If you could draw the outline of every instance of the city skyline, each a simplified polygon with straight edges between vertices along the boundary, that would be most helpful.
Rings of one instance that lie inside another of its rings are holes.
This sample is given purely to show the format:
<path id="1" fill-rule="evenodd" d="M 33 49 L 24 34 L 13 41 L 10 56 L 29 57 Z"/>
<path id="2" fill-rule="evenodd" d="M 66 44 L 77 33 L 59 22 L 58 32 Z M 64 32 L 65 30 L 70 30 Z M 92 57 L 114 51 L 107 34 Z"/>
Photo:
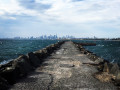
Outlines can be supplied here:
<path id="1" fill-rule="evenodd" d="M 119 38 L 120 36 L 120 11 L 119 13 L 120 7 L 120 0 L 93 0 L 1 0 L 0 3 L 0 38 L 11 38 L 19 36 L 22 37 L 28 37 L 32 36 L 34 37 L 38 37 L 41 35 L 52 35 L 65 36 L 65 35 L 74 36 L 77 38 L 82 37 L 93 37 L 95 36 L 99 38 Z"/>
<path id="2" fill-rule="evenodd" d="M 93 37 L 77 37 L 68 35 L 62 36 L 58 36 L 57 34 L 55 35 L 43 35 L 36 37 L 32 36 L 28 37 L 20 37 L 20 36 L 9 38 L 0 38 L 1 39 L 6 39 L 10 40 L 8 39 L 12 40 L 10 39 L 15 40 L 66 40 L 64 39 L 69 40 L 120 40 L 120 36 L 119 38 L 99 38 L 95 36 Z"/>

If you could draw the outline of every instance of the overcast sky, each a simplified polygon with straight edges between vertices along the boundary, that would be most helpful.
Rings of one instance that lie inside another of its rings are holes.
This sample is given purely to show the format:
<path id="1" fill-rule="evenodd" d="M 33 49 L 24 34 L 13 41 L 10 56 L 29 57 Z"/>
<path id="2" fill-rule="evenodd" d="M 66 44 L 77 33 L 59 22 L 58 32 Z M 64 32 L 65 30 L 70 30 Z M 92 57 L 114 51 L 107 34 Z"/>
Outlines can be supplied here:
<path id="1" fill-rule="evenodd" d="M 116 37 L 120 37 L 120 0 L 0 0 L 0 37 L 13 37 L 18 36 L 25 37 L 32 36 L 36 37 L 42 35 L 48 35 L 52 34 L 52 35 L 56 34 L 59 36 L 68 35 L 72 35 L 78 37 L 94 37 L 92 36 L 101 37 L 110 37 L 108 38 Z"/>

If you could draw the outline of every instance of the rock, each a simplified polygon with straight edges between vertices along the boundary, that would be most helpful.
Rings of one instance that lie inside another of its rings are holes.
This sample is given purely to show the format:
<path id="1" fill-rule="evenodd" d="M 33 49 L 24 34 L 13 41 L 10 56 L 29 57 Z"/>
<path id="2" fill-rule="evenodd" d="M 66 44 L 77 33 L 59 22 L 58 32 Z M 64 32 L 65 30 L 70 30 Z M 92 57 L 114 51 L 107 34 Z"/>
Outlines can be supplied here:
<path id="1" fill-rule="evenodd" d="M 11 84 L 15 83 L 16 80 L 19 75 L 18 73 L 18 69 L 17 71 L 16 68 L 12 66 L 12 65 L 14 61 L 11 61 L 8 63 L 0 66 L 0 76 L 1 76 L 7 80 L 9 84 Z"/>
<path id="2" fill-rule="evenodd" d="M 17 68 L 16 70 L 15 67 L 11 67 L 13 66 L 9 67 L 6 67 L 2 70 L 0 72 L 0 76 L 1 76 L 6 79 L 9 84 L 14 84 L 16 81 L 19 75 Z"/>
<path id="3" fill-rule="evenodd" d="M 33 70 L 33 68 L 30 64 L 30 61 L 29 61 L 27 56 L 23 55 L 20 56 L 16 59 L 11 62 L 12 65 L 10 66 L 5 65 L 7 66 L 5 67 L 0 69 L 0 76 L 1 76 L 7 80 L 9 84 L 14 84 L 18 78 L 22 76 L 26 76 L 28 73 L 29 72 L 32 70 Z"/>
<path id="4" fill-rule="evenodd" d="M 42 53 L 43 55 L 42 50 L 37 50 L 39 51 L 35 51 L 34 54 L 35 55 L 40 59 L 38 60 L 42 60 Z"/>
<path id="5" fill-rule="evenodd" d="M 85 51 L 85 49 L 83 48 L 81 48 L 80 51 Z"/>
<path id="6" fill-rule="evenodd" d="M 87 54 L 89 52 L 85 51 L 84 50 L 84 54 Z"/>
<path id="7" fill-rule="evenodd" d="M 19 69 L 20 75 L 20 76 L 24 76 L 28 74 L 28 72 L 29 72 L 34 69 L 33 68 L 30 64 L 30 61 L 27 56 L 23 55 L 20 56 L 16 59 L 14 61 L 12 67 L 17 69 L 18 71 Z"/>
<path id="8" fill-rule="evenodd" d="M 104 61 L 105 60 L 101 58 L 97 58 L 95 61 L 95 63 L 99 64 L 100 63 Z"/>
<path id="9" fill-rule="evenodd" d="M 49 54 L 50 53 L 48 53 L 46 48 L 43 48 L 42 50 L 43 58 L 47 57 Z"/>
<path id="10" fill-rule="evenodd" d="M 34 54 L 41 60 L 48 56 L 50 54 L 48 53 L 46 48 L 42 48 L 44 49 L 34 52 Z"/>
<path id="11" fill-rule="evenodd" d="M 90 59 L 94 61 L 99 58 L 94 54 L 93 54 L 89 56 Z"/>
<path id="12" fill-rule="evenodd" d="M 114 80 L 119 81 L 119 85 L 120 83 L 120 70 L 119 70 L 116 75 L 116 79 Z"/>
<path id="13" fill-rule="evenodd" d="M 31 65 L 33 65 L 35 67 L 39 66 L 40 62 L 40 61 L 37 56 L 35 56 L 33 52 L 32 52 L 28 53 L 28 54 Z"/>
<path id="14" fill-rule="evenodd" d="M 7 90 L 8 89 L 10 85 L 8 84 L 7 80 L 6 80 L 0 76 L 0 90 Z"/>
<path id="15" fill-rule="evenodd" d="M 47 52 L 48 52 L 50 55 L 53 51 L 52 47 L 46 47 Z"/>
<path id="16" fill-rule="evenodd" d="M 106 72 L 99 72 L 94 74 L 95 78 L 101 81 L 102 82 L 111 82 L 113 78 L 114 80 L 115 78 L 115 76 L 111 74 L 109 74 Z"/>
<path id="17" fill-rule="evenodd" d="M 14 61 L 11 61 L 6 64 L 0 65 L 0 71 L 6 67 L 8 67 L 12 66 L 12 62 Z"/>
<path id="18" fill-rule="evenodd" d="M 105 72 L 109 73 L 109 68 L 107 62 L 105 62 L 104 65 L 103 72 Z"/>
<path id="19" fill-rule="evenodd" d="M 116 76 L 117 76 L 117 75 L 119 71 L 119 67 L 117 63 L 116 64 L 112 64 L 110 69 L 110 73 Z M 110 68 L 110 65 L 109 66 Z"/>

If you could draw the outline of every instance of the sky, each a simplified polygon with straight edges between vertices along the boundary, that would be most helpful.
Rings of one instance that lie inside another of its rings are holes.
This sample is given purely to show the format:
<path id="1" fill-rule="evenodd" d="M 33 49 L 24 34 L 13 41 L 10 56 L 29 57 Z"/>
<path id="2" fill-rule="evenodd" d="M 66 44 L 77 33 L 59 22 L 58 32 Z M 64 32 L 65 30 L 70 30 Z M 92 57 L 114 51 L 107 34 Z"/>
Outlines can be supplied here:
<path id="1" fill-rule="evenodd" d="M 32 36 L 37 37 L 41 35 L 53 35 L 57 34 L 58 36 L 71 35 L 77 37 L 93 37 L 95 36 L 101 38 L 115 38 L 120 37 L 120 0 L 0 0 L 0 38 L 13 37 L 21 36 L 22 37 L 28 37 Z"/>

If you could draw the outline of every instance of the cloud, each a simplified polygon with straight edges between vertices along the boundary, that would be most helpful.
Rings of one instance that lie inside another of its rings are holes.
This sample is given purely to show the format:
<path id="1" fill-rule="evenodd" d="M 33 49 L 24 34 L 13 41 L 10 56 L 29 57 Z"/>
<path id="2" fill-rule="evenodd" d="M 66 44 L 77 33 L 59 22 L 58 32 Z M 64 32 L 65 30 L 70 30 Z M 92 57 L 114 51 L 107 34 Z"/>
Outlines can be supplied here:
<path id="1" fill-rule="evenodd" d="M 21 5 L 19 1 L 17 0 L 3 0 L 5 1 L 0 1 L 0 17 L 4 19 L 14 19 L 14 20 L 18 17 L 19 19 L 19 16 L 29 16 L 34 17 L 38 16 L 42 18 L 44 17 L 44 15 L 35 10 L 31 9 L 28 9 Z"/>
<path id="2" fill-rule="evenodd" d="M 21 15 L 32 16 L 36 17 L 40 20 L 51 21 L 51 19 L 54 20 L 67 23 L 84 23 L 101 21 L 110 20 L 118 20 L 116 19 L 120 18 L 120 12 L 118 12 L 120 8 L 120 1 L 118 0 L 102 0 L 98 1 L 94 0 L 3 0 L 5 1 L 0 1 L 0 16 L 2 16 L 6 17 L 6 19 L 14 19 L 18 17 L 14 17 L 11 15 Z M 8 15 L 8 18 L 7 17 Z"/>
<path id="3" fill-rule="evenodd" d="M 23 6 L 28 9 L 31 9 L 36 10 L 41 12 L 42 11 L 45 9 L 48 9 L 52 6 L 48 4 L 44 4 L 38 3 L 34 0 L 19 0 L 21 6 Z"/>
<path id="4" fill-rule="evenodd" d="M 106 33 L 107 30 L 105 29 L 112 29 L 110 30 L 113 34 L 113 31 L 111 30 L 116 30 L 116 32 L 118 32 L 120 27 L 120 11 L 119 13 L 120 7 L 120 0 L 1 0 L 0 3 L 0 21 L 3 21 L 0 23 L 0 27 L 4 30 L 8 28 L 3 29 L 7 24 L 9 30 L 10 28 L 15 30 L 18 29 L 18 30 L 23 29 L 22 32 L 34 29 L 33 26 L 36 27 L 35 29 L 41 30 L 41 28 L 45 30 L 50 33 L 51 32 L 47 30 L 50 30 L 57 33 L 58 32 L 60 33 L 64 31 L 68 32 L 67 28 L 69 29 L 72 35 L 75 30 L 77 35 L 80 31 L 83 36 L 84 36 L 86 32 L 86 35 L 89 35 L 90 32 L 94 32 L 97 36 L 99 33 L 99 37 L 102 33 L 104 36 L 104 32 Z M 15 23 L 13 24 L 9 24 L 13 22 Z M 34 23 L 35 25 L 35 26 L 33 25 Z M 19 28 L 22 27 L 24 28 Z M 67 27 L 72 27 L 70 28 Z M 54 31 L 57 30 L 59 31 Z"/>
<path id="5" fill-rule="evenodd" d="M 51 4 L 51 8 L 47 9 L 44 14 L 50 16 L 48 17 L 62 22 L 71 23 L 69 22 L 74 23 L 96 22 L 106 21 L 113 20 L 117 20 L 120 16 L 120 12 L 118 12 L 120 7 L 120 5 L 119 7 L 120 1 L 118 0 L 110 1 L 112 0 L 99 0 L 101 1 L 95 0 L 74 0 L 76 1 L 70 0 L 56 0 L 58 1 L 54 0 L 36 0 L 37 3 L 47 4 Z"/>

